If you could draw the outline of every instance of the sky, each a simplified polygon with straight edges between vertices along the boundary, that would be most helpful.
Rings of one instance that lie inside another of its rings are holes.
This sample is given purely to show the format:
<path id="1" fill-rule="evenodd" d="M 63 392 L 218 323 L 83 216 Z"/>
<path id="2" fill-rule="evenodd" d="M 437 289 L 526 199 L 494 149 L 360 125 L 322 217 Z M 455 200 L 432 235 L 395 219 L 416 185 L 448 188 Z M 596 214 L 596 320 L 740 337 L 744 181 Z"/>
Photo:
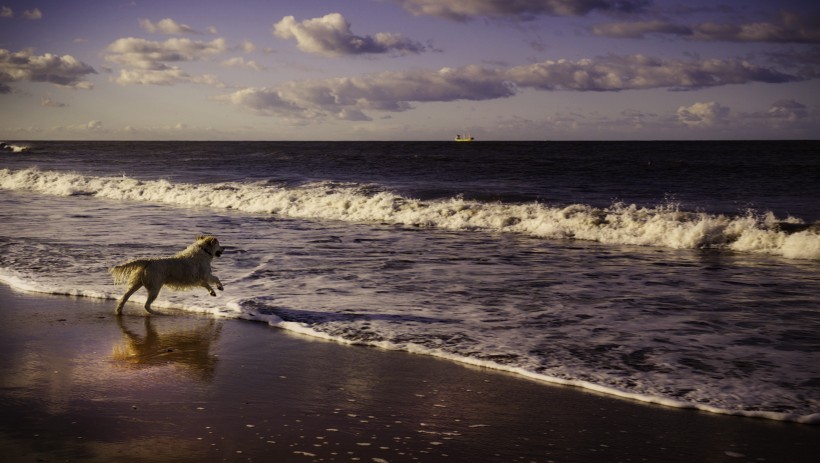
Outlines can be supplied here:
<path id="1" fill-rule="evenodd" d="M 132 0 L 0 0 L 0 140 L 450 140 L 459 133 L 487 140 L 820 139 L 820 2 L 801 0 L 684 0 L 280 0 L 274 1 Z"/>

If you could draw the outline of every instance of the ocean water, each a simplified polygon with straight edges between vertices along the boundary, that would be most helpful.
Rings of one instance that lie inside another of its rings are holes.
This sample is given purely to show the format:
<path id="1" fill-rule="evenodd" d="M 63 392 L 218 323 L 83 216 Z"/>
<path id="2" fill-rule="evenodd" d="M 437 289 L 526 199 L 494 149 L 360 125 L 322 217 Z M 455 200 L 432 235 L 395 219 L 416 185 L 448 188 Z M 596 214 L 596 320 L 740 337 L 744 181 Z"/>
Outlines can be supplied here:
<path id="1" fill-rule="evenodd" d="M 164 289 L 153 307 L 176 314 L 187 311 L 268 323 L 276 327 L 343 342 L 406 351 L 504 370 L 546 382 L 568 384 L 633 400 L 720 413 L 820 424 L 820 154 L 820 142 L 479 142 L 471 144 L 440 142 L 13 142 L 29 149 L 0 152 L 0 281 L 22 290 L 110 299 L 112 310 L 123 289 L 114 285 L 107 269 L 134 258 L 170 255 L 187 247 L 199 233 L 215 234 L 228 250 L 212 264 L 226 290 L 211 298 L 204 289 L 180 292 Z M 142 314 L 143 289 L 126 306 L 126 315 Z"/>

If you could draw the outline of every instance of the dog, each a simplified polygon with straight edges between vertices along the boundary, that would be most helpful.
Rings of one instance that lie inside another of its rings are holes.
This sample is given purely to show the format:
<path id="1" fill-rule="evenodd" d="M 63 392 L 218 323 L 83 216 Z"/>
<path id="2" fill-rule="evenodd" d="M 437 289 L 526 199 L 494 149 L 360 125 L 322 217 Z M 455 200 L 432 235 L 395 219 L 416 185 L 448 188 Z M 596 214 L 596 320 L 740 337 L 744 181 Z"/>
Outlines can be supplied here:
<path id="1" fill-rule="evenodd" d="M 211 296 L 217 296 L 211 285 L 212 283 L 221 291 L 225 289 L 218 278 L 211 274 L 211 262 L 213 258 L 221 256 L 224 249 L 219 243 L 216 237 L 199 235 L 193 244 L 184 250 L 171 257 L 139 259 L 114 267 L 109 270 L 113 277 L 116 284 L 127 284 L 127 290 L 118 301 L 115 311 L 116 315 L 121 315 L 125 304 L 130 296 L 144 286 L 149 293 L 144 308 L 151 314 L 155 313 L 150 306 L 157 297 L 161 288 L 165 285 L 177 290 L 183 290 L 198 287 L 203 287 L 208 290 Z"/>

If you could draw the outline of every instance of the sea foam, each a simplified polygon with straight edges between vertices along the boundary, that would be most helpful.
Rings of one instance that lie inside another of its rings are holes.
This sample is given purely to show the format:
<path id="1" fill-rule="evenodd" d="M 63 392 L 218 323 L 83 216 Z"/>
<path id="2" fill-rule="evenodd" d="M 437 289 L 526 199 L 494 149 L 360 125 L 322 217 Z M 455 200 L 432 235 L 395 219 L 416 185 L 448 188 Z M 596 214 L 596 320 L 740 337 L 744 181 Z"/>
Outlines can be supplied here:
<path id="1" fill-rule="evenodd" d="M 4 142 L 0 142 L 0 151 L 15 153 L 24 153 L 29 151 L 31 147 L 24 145 L 20 145 L 8 144 Z"/>
<path id="2" fill-rule="evenodd" d="M 207 207 L 314 220 L 335 220 L 351 222 L 375 222 L 395 225 L 465 231 L 508 232 L 549 239 L 574 239 L 621 245 L 654 246 L 681 249 L 715 248 L 743 252 L 761 253 L 793 259 L 820 259 L 820 237 L 816 226 L 801 227 L 799 231 L 789 233 L 778 227 L 779 223 L 802 224 L 795 218 L 778 219 L 771 214 L 757 214 L 751 211 L 743 215 L 733 216 L 681 210 L 677 204 L 670 203 L 647 207 L 617 203 L 603 209 L 583 204 L 558 207 L 535 202 L 519 204 L 472 201 L 458 197 L 426 201 L 405 197 L 373 185 L 324 181 L 292 186 L 270 184 L 266 182 L 184 183 L 165 180 L 140 180 L 128 177 L 99 177 L 31 168 L 16 171 L 8 169 L 0 169 L 0 188 L 64 196 L 84 195 L 120 201 L 141 201 L 191 207 Z"/>

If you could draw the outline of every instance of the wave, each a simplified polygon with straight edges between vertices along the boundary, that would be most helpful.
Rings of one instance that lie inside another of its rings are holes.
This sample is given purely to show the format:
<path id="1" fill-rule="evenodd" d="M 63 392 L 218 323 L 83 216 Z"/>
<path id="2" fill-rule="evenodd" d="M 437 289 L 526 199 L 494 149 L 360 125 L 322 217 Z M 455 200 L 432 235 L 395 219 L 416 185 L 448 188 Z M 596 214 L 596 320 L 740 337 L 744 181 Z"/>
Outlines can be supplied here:
<path id="1" fill-rule="evenodd" d="M 7 152 L 18 153 L 22 153 L 30 151 L 30 147 L 25 145 L 20 145 L 8 144 L 4 142 L 0 142 L 0 151 Z"/>
<path id="2" fill-rule="evenodd" d="M 192 207 L 207 207 L 253 213 L 274 214 L 291 218 L 379 223 L 450 230 L 475 230 L 517 233 L 538 238 L 583 240 L 611 244 L 666 247 L 677 249 L 726 249 L 739 252 L 763 253 L 793 259 L 820 259 L 820 224 L 807 225 L 795 218 L 778 219 L 773 213 L 757 214 L 752 211 L 736 216 L 684 211 L 674 202 L 648 208 L 618 203 L 604 209 L 582 204 L 558 207 L 535 202 L 522 204 L 491 203 L 454 198 L 426 201 L 405 197 L 372 185 L 324 181 L 297 186 L 276 185 L 265 182 L 233 182 L 204 184 L 176 183 L 165 180 L 140 180 L 128 177 L 100 177 L 30 168 L 16 171 L 0 169 L 0 188 L 64 196 L 84 195 L 120 201 L 142 201 Z"/>

